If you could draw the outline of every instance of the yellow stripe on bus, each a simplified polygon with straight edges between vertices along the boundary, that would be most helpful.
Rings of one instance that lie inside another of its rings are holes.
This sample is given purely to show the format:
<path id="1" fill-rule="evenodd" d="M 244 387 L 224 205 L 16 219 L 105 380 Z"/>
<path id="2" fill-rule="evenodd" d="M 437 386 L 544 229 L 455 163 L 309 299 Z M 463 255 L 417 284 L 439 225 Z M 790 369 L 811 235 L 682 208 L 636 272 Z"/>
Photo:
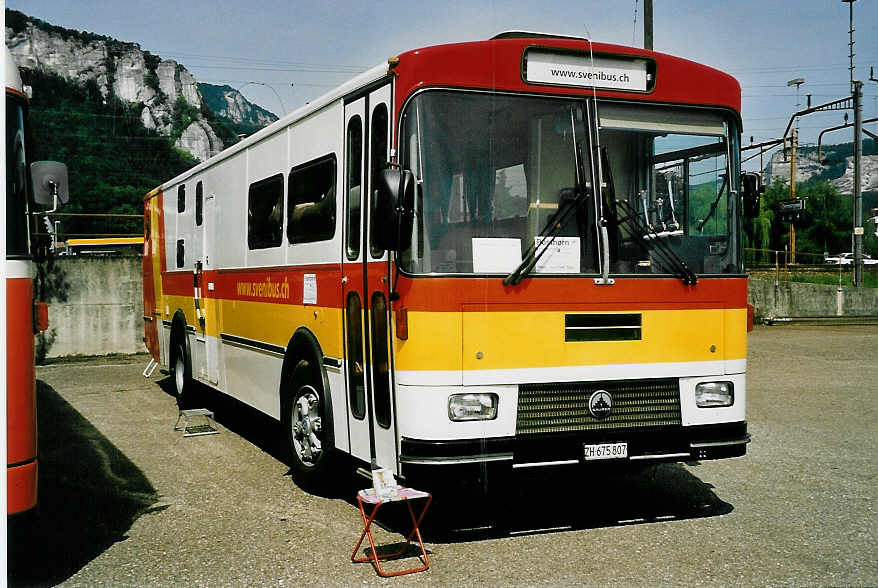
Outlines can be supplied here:
<path id="1" fill-rule="evenodd" d="M 199 303 L 205 320 L 206 336 L 216 337 L 225 334 L 279 346 L 285 348 L 297 328 L 304 327 L 315 333 L 324 355 L 341 358 L 343 351 L 341 319 L 342 315 L 341 309 L 312 306 L 301 306 L 248 301 L 207 299 L 200 299 Z M 199 329 L 199 324 L 192 297 L 165 296 L 164 300 L 172 314 L 178 308 L 183 310 L 188 325 Z M 216 314 L 219 306 L 220 314 Z"/>
<path id="2" fill-rule="evenodd" d="M 694 310 L 658 310 L 642 311 L 642 339 L 633 341 L 565 342 L 564 312 L 547 311 L 533 312 L 408 312 L 409 340 L 397 343 L 396 368 L 402 370 L 479 370 L 643 363 L 688 362 L 746 359 L 746 309 L 698 309 Z"/>

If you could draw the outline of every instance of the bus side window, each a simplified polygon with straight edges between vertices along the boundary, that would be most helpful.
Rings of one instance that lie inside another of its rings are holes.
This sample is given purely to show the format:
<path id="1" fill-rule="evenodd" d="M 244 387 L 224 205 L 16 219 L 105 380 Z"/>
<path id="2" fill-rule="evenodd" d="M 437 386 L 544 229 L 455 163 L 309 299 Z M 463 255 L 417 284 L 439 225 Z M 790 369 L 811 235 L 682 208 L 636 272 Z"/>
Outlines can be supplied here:
<path id="1" fill-rule="evenodd" d="M 370 179 L 372 187 L 373 203 L 372 209 L 374 210 L 374 199 L 376 192 L 374 188 L 378 175 L 385 166 L 387 162 L 388 136 L 388 117 L 387 106 L 383 103 L 374 108 L 372 119 L 370 156 L 371 160 Z M 383 250 L 375 244 L 375 227 L 374 218 L 370 212 L 369 238 L 370 244 L 370 253 L 374 259 L 382 256 Z"/>
<path id="2" fill-rule="evenodd" d="M 203 222 L 203 184 L 200 180 L 196 186 L 195 218 L 196 226 L 201 226 Z"/>
<path id="3" fill-rule="evenodd" d="M 372 342 L 373 392 L 376 422 L 383 428 L 389 428 L 392 421 L 391 408 L 390 375 L 390 363 L 388 342 L 389 338 L 387 316 L 387 306 L 384 294 L 376 291 L 372 298 L 371 326 L 372 330 L 371 344 Z"/>
<path id="4" fill-rule="evenodd" d="M 177 204 L 177 212 L 181 213 L 185 212 L 185 184 L 178 185 Z"/>
<path id="5" fill-rule="evenodd" d="M 184 266 L 185 258 L 184 239 L 178 239 L 176 246 L 176 264 L 177 268 L 181 268 Z"/>
<path id="6" fill-rule="evenodd" d="M 277 174 L 268 178 L 261 180 L 250 185 L 248 197 L 248 249 L 262 249 L 280 246 L 282 239 L 283 208 L 284 204 L 283 193 L 283 174 Z"/>
<path id="7" fill-rule="evenodd" d="M 335 214 L 336 158 L 335 154 L 330 154 L 292 169 L 289 175 L 289 198 L 287 236 L 290 244 L 320 241 L 332 239 L 335 233 Z"/>
<path id="8" fill-rule="evenodd" d="M 364 359 L 363 344 L 363 317 L 361 300 L 357 292 L 349 292 L 347 299 L 346 309 L 347 331 L 347 366 L 351 412 L 355 418 L 361 419 L 365 417 Z"/>
<path id="9" fill-rule="evenodd" d="M 348 260 L 356 260 L 360 251 L 360 239 L 362 176 L 362 123 L 359 116 L 353 116 L 348 123 L 347 140 L 347 214 L 346 251 Z"/>

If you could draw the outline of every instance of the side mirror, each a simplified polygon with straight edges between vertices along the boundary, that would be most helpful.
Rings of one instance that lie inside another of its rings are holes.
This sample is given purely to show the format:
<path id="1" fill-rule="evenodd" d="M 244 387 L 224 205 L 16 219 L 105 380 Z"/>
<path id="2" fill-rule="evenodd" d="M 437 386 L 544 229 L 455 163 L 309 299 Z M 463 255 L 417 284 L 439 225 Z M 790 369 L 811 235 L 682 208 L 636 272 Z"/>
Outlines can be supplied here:
<path id="1" fill-rule="evenodd" d="M 382 170 L 376 179 L 375 195 L 371 210 L 372 220 L 373 240 L 381 248 L 398 252 L 406 249 L 410 245 L 413 222 L 415 180 L 411 171 L 394 167 Z"/>
<path id="2" fill-rule="evenodd" d="M 68 177 L 66 165 L 55 161 L 39 161 L 31 164 L 30 169 L 31 173 L 33 198 L 36 204 L 49 207 L 53 210 L 57 209 L 59 204 L 67 203 L 69 199 Z"/>
<path id="3" fill-rule="evenodd" d="M 752 218 L 759 216 L 760 210 L 760 196 L 766 190 L 762 183 L 760 174 L 753 172 L 745 172 L 741 174 L 741 190 L 743 202 L 743 208 L 745 217 Z"/>

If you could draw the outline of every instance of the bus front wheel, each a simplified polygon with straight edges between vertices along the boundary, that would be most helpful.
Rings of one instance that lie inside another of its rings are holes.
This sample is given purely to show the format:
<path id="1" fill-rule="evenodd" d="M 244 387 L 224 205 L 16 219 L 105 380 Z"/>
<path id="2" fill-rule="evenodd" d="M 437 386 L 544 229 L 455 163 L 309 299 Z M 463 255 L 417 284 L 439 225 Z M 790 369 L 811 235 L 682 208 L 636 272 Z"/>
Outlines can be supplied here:
<path id="1" fill-rule="evenodd" d="M 285 404 L 283 418 L 292 475 L 297 485 L 309 491 L 322 492 L 329 491 L 331 482 L 333 450 L 329 442 L 330 434 L 326 417 L 325 394 L 321 381 L 312 367 L 305 362 L 300 362 L 290 379 L 289 392 Z"/>

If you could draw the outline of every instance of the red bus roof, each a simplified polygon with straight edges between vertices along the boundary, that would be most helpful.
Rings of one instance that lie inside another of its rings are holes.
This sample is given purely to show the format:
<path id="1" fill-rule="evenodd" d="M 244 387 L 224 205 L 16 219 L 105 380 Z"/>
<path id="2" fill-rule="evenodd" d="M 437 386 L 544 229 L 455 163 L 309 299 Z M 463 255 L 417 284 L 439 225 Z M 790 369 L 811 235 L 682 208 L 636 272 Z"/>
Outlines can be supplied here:
<path id="1" fill-rule="evenodd" d="M 716 69 L 681 58 L 642 49 L 602 43 L 589 44 L 587 40 L 536 35 L 519 37 L 519 33 L 512 38 L 495 38 L 490 40 L 433 46 L 407 52 L 400 55 L 395 71 L 398 77 L 397 107 L 401 106 L 412 92 L 426 87 L 458 87 L 574 96 L 591 95 L 592 87 L 570 87 L 527 83 L 523 74 L 523 60 L 526 50 L 540 48 L 589 57 L 590 48 L 596 58 L 605 57 L 626 59 L 639 58 L 650 63 L 656 78 L 647 92 L 640 92 L 597 89 L 596 93 L 600 97 L 660 103 L 715 106 L 731 110 L 740 118 L 741 91 L 739 83 L 731 76 Z"/>
<path id="2" fill-rule="evenodd" d="M 8 48 L 4 46 L 5 60 L 4 72 L 6 91 L 25 98 L 24 87 L 18 69 Z"/>

